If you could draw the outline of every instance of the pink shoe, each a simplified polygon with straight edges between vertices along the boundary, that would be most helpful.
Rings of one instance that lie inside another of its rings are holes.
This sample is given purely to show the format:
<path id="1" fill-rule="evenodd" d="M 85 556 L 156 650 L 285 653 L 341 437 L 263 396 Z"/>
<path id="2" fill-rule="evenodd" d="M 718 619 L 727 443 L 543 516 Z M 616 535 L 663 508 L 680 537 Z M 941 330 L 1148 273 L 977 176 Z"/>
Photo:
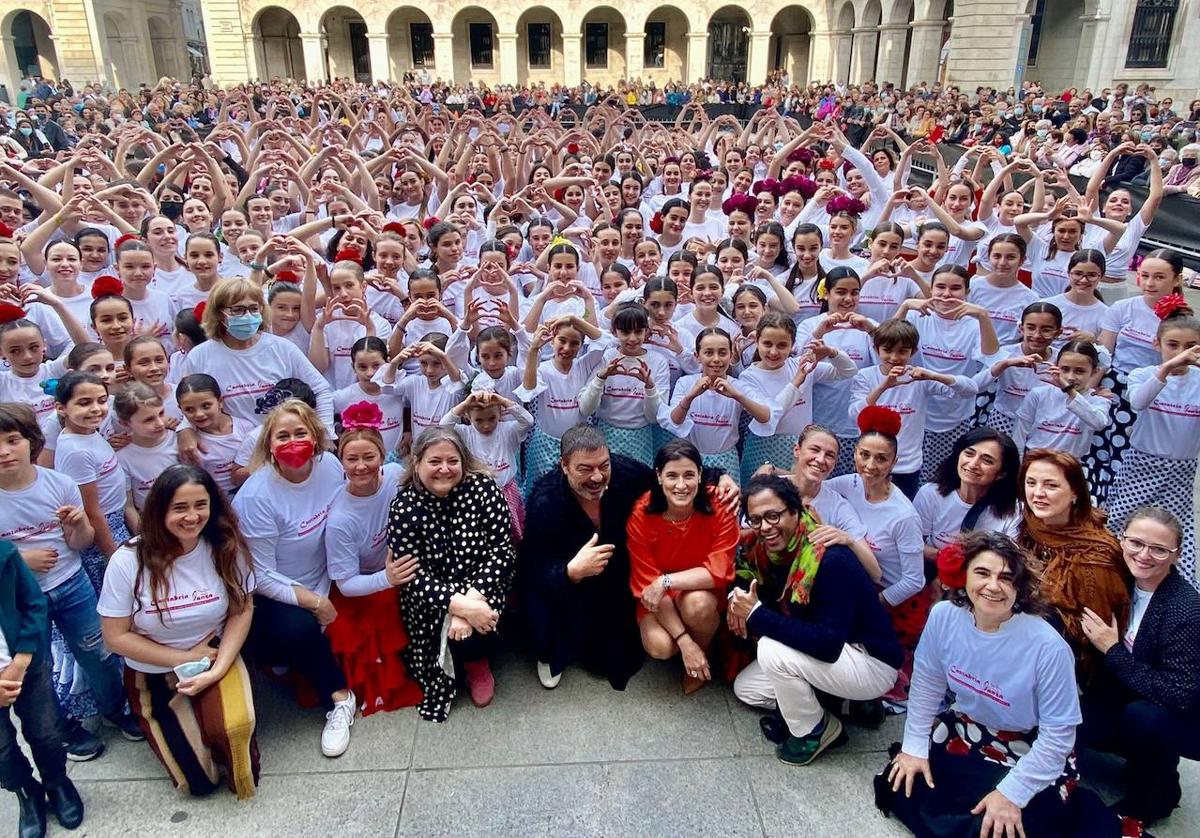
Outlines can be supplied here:
<path id="1" fill-rule="evenodd" d="M 465 663 L 467 684 L 473 703 L 478 707 L 485 707 L 489 705 L 495 696 L 495 682 L 487 658 L 478 660 Z"/>

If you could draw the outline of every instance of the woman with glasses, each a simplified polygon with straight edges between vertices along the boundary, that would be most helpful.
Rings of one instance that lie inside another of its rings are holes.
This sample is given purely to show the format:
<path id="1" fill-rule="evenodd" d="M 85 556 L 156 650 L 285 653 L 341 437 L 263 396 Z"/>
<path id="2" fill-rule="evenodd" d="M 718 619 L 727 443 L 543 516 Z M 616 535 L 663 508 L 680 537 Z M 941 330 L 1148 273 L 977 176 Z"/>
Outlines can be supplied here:
<path id="1" fill-rule="evenodd" d="M 318 416 L 331 432 L 333 427 L 333 401 L 327 381 L 293 342 L 269 333 L 270 313 L 259 285 L 248 279 L 234 278 L 219 281 L 212 290 L 205 306 L 201 323 L 209 339 L 188 353 L 179 372 L 180 379 L 192 373 L 206 373 L 216 380 L 222 392 L 224 409 L 233 416 L 247 419 L 259 426 L 265 418 L 256 412 L 256 400 L 284 378 L 297 378 L 308 384 L 316 395 Z M 194 461 L 199 443 L 195 431 L 182 430 L 177 438 L 180 460 Z"/>
<path id="2" fill-rule="evenodd" d="M 1051 620 L 1075 651 L 1079 682 L 1086 688 L 1097 672 L 1101 661 L 1082 630 L 1082 619 L 1089 609 L 1108 625 L 1114 621 L 1122 627 L 1128 624 L 1129 612 L 1128 574 L 1116 539 L 1104 526 L 1104 517 L 1093 508 L 1089 486 L 1080 463 L 1071 455 L 1049 449 L 1034 449 L 1025 456 L 1018 477 L 1023 500 L 1022 521 L 1018 542 L 1031 553 L 1039 579 L 1039 595 L 1050 611 Z"/>
<path id="3" fill-rule="evenodd" d="M 1125 757 L 1125 798 L 1114 807 L 1122 814 L 1134 817 L 1146 824 L 1169 816 L 1182 797 L 1177 767 L 1181 757 L 1200 760 L 1200 726 L 1195 721 L 1200 702 L 1200 597 L 1178 570 L 1184 530 L 1174 514 L 1160 507 L 1147 506 L 1132 512 L 1120 540 L 1122 559 L 1133 579 L 1131 614 L 1123 633 L 1113 619 L 1105 620 L 1090 608 L 1085 608 L 1080 622 L 1086 639 L 1102 656 L 1103 665 L 1094 686 L 1083 693 L 1083 723 L 1079 734 L 1082 745 Z"/>
<path id="4" fill-rule="evenodd" d="M 733 692 L 744 703 L 771 711 L 760 723 L 766 737 L 777 744 L 777 758 L 789 764 L 806 765 L 826 749 L 846 742 L 841 719 L 821 707 L 816 691 L 855 701 L 876 700 L 893 686 L 904 655 L 873 582 L 848 546 L 816 544 L 808 537 L 818 526 L 794 483 L 776 475 L 757 475 L 743 490 L 743 515 L 751 528 L 739 551 L 736 574 L 738 586 L 731 594 L 726 621 L 734 635 L 755 642 L 756 659 L 737 675 Z"/>

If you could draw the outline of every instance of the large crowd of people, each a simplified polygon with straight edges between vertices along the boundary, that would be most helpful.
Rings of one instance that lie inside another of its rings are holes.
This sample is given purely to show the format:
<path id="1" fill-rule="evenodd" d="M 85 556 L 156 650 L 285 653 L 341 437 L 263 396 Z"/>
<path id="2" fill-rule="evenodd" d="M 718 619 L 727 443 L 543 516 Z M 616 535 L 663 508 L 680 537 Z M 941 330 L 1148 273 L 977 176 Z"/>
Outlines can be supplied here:
<path id="1" fill-rule="evenodd" d="M 319 749 L 329 759 L 346 752 L 357 716 L 415 706 L 423 720 L 446 721 L 460 689 L 481 709 L 496 696 L 490 660 L 499 641 L 529 648 L 530 676 L 550 690 L 579 666 L 623 690 L 648 657 L 678 663 L 685 695 L 719 679 L 754 708 L 781 761 L 802 767 L 888 714 L 905 714 L 904 734 L 873 781 L 875 805 L 922 836 L 1136 835 L 1180 805 L 1179 759 L 1200 759 L 1200 623 L 1193 494 L 1200 445 L 1200 324 L 1187 304 L 1181 255 L 1140 245 L 1167 196 L 1198 186 L 1197 101 L 1179 114 L 1150 88 L 1052 92 L 791 84 L 778 74 L 765 84 L 510 90 L 429 84 L 307 86 L 281 80 L 221 90 L 166 81 L 134 93 L 43 82 L 16 108 L 0 106 L 0 786 L 19 796 L 22 837 L 81 824 L 85 807 L 64 762 L 101 757 L 105 727 L 145 741 L 182 792 L 252 797 L 260 778 L 253 683 L 271 677 L 326 714 Z M 1076 754 L 1086 748 L 1120 756 L 1124 797 L 1108 808 L 1080 777 Z M 754 104 L 749 120 L 705 112 L 706 102 Z M 674 106 L 674 122 L 648 122 L 638 104 Z M 1141 178 L 1148 189 L 1141 203 L 1121 184 Z M 968 147 L 948 165 L 947 142 Z"/>

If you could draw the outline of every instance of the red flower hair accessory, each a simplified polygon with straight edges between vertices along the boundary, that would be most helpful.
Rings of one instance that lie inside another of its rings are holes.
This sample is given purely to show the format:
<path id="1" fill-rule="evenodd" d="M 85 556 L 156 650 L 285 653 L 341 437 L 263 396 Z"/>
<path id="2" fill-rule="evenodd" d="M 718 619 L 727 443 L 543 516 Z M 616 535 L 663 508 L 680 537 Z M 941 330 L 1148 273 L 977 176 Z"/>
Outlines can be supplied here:
<path id="1" fill-rule="evenodd" d="M 334 262 L 351 261 L 361 265 L 363 258 L 362 254 L 356 248 L 343 248 L 336 252 Z"/>
<path id="2" fill-rule="evenodd" d="M 650 221 L 649 226 L 652 231 L 657 234 L 661 234 L 663 231 L 663 217 L 661 212 L 655 212 Z"/>
<path id="3" fill-rule="evenodd" d="M 357 430 L 364 429 L 379 430 L 383 425 L 384 416 L 381 409 L 377 404 L 367 401 L 362 401 L 348 406 L 341 413 L 341 420 L 344 430 Z"/>
<path id="4" fill-rule="evenodd" d="M 14 229 L 10 226 L 4 223 L 0 223 L 0 237 L 7 238 L 12 238 L 14 234 Z"/>
<path id="5" fill-rule="evenodd" d="M 713 177 L 713 170 L 711 169 L 698 169 L 693 176 L 693 183 L 698 182 L 710 182 Z"/>
<path id="6" fill-rule="evenodd" d="M 206 309 L 207 301 L 201 301 L 194 306 L 193 310 L 193 314 L 197 322 L 202 322 Z"/>
<path id="7" fill-rule="evenodd" d="M 800 162 L 806 165 L 811 165 L 814 156 L 811 150 L 806 148 L 796 148 L 787 157 L 788 162 Z"/>
<path id="8" fill-rule="evenodd" d="M 780 183 L 777 179 L 771 178 L 766 178 L 753 184 L 751 188 L 751 193 L 756 195 L 764 191 L 778 197 L 780 189 Z"/>
<path id="9" fill-rule="evenodd" d="M 300 277 L 295 271 L 287 270 L 280 270 L 273 275 L 275 280 L 294 284 L 298 284 L 300 281 Z"/>
<path id="10" fill-rule="evenodd" d="M 955 542 L 945 546 L 938 551 L 936 558 L 939 578 L 948 589 L 961 589 L 966 587 L 966 563 L 965 554 L 961 544 Z"/>
<path id="11" fill-rule="evenodd" d="M 1174 313 L 1181 310 L 1188 311 L 1190 309 L 1184 297 L 1178 293 L 1173 293 L 1159 300 L 1154 306 L 1154 312 L 1160 320 L 1166 320 Z"/>
<path id="12" fill-rule="evenodd" d="M 440 222 L 439 218 L 435 216 L 427 216 L 422 223 L 425 230 L 429 230 L 436 224 Z"/>
<path id="13" fill-rule="evenodd" d="M 861 433 L 876 432 L 895 437 L 899 434 L 902 424 L 902 419 L 898 412 L 886 406 L 874 405 L 868 405 L 858 414 L 857 424 Z"/>
<path id="14" fill-rule="evenodd" d="M 826 210 L 830 216 L 843 212 L 856 217 L 865 212 L 867 208 L 863 202 L 857 199 L 847 195 L 836 195 L 826 203 Z"/>
<path id="15" fill-rule="evenodd" d="M 393 232 L 401 235 L 405 235 L 405 226 L 403 222 L 399 221 L 391 221 L 384 225 L 381 232 Z"/>
<path id="16" fill-rule="evenodd" d="M 94 300 L 107 296 L 119 296 L 123 295 L 124 288 L 121 280 L 110 275 L 103 275 L 95 279 L 91 288 L 91 295 Z"/>
<path id="17" fill-rule="evenodd" d="M 741 211 L 753 218 L 757 207 L 757 199 L 751 195 L 744 193 L 740 193 L 732 196 L 723 202 L 721 206 L 722 211 L 728 216 L 737 211 Z"/>
<path id="18" fill-rule="evenodd" d="M 568 143 L 566 149 L 569 154 L 574 155 L 579 153 L 580 149 L 578 143 L 571 142 L 573 143 Z"/>
<path id="19" fill-rule="evenodd" d="M 18 305 L 7 302 L 0 302 L 0 324 L 5 324 L 16 320 L 23 319 L 27 316 L 25 309 Z"/>
<path id="20" fill-rule="evenodd" d="M 128 233 L 122 235 L 117 238 L 114 244 L 114 250 L 119 249 L 125 242 L 136 241 L 140 242 L 141 238 L 137 235 L 132 233 Z"/>
<path id="21" fill-rule="evenodd" d="M 824 170 L 835 170 L 837 166 L 835 162 L 826 158 L 822 158 L 817 164 L 818 168 Z"/>
<path id="22" fill-rule="evenodd" d="M 792 175 L 782 181 L 779 186 L 779 193 L 783 194 L 789 191 L 798 191 L 807 201 L 815 195 L 819 188 L 816 182 L 810 178 L 802 175 Z"/>

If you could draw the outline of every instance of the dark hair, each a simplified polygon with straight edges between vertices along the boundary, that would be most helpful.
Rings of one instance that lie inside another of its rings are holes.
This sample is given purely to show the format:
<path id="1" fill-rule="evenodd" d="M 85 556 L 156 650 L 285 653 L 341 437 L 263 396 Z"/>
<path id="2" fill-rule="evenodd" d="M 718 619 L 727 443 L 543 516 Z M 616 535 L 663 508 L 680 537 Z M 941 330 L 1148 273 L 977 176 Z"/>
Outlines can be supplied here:
<path id="1" fill-rule="evenodd" d="M 202 373 L 194 373 L 184 377 L 177 385 L 175 395 L 178 403 L 185 395 L 195 393 L 210 393 L 219 399 L 222 395 L 218 382 L 210 375 Z"/>
<path id="2" fill-rule="evenodd" d="M 1093 264 L 1099 267 L 1102 276 L 1106 273 L 1107 267 L 1107 263 L 1105 255 L 1102 251 L 1090 248 L 1087 248 L 1078 250 L 1072 254 L 1068 262 L 1068 270 L 1075 267 L 1080 264 L 1088 263 Z"/>
<path id="3" fill-rule="evenodd" d="M 485 342 L 498 342 L 508 353 L 511 358 L 516 353 L 516 344 L 513 335 L 507 328 L 500 326 L 493 326 L 483 329 L 477 336 L 475 345 L 477 358 L 480 349 Z"/>
<path id="4" fill-rule="evenodd" d="M 987 250 L 989 257 L 995 245 L 1001 243 L 1013 244 L 1018 249 L 1022 262 L 1026 257 L 1028 249 L 1028 244 L 1025 239 L 1021 235 L 1014 233 L 1003 233 L 993 237 L 988 243 Z"/>
<path id="5" fill-rule="evenodd" d="M 967 269 L 962 266 L 949 263 L 945 263 L 935 268 L 931 276 L 930 286 L 939 275 L 946 274 L 951 274 L 961 279 L 965 287 L 969 287 L 970 281 L 970 275 Z"/>
<path id="6" fill-rule="evenodd" d="M 350 354 L 351 363 L 354 363 L 356 355 L 361 352 L 377 352 L 381 354 L 385 361 L 388 359 L 388 352 L 386 343 L 380 338 L 376 336 L 365 336 L 356 341 L 351 347 Z"/>
<path id="7" fill-rule="evenodd" d="M 994 515 L 1001 518 L 1010 516 L 1015 512 L 1018 494 L 1021 457 L 1012 439 L 1006 434 L 986 426 L 979 426 L 968 431 L 956 441 L 950 453 L 942 462 L 938 469 L 936 482 L 938 494 L 945 497 L 961 487 L 961 479 L 958 474 L 958 460 L 966 449 L 987 442 L 995 442 L 1001 450 L 1000 470 L 995 480 L 988 488 L 980 502 Z"/>
<path id="8" fill-rule="evenodd" d="M 906 320 L 892 318 L 878 325 L 871 333 L 873 346 L 877 349 L 890 349 L 896 347 L 907 347 L 915 352 L 919 346 L 920 335 L 915 325 Z"/>
<path id="9" fill-rule="evenodd" d="M 1003 559 L 1010 574 L 1015 591 L 1013 611 L 1019 613 L 1040 614 L 1043 607 L 1037 587 L 1037 578 L 1031 568 L 1028 556 L 1011 538 L 1002 533 L 977 530 L 964 534 L 960 541 L 964 556 L 963 567 L 965 575 L 974 559 L 986 552 L 994 553 Z M 958 606 L 970 609 L 971 605 L 964 587 L 950 591 L 950 601 Z"/>
<path id="10" fill-rule="evenodd" d="M 1100 368 L 1101 363 L 1098 351 L 1093 343 L 1089 341 L 1077 340 L 1073 340 L 1067 342 L 1060 350 L 1055 360 L 1061 362 L 1063 355 L 1069 352 L 1081 355 L 1089 359 L 1094 369 Z"/>
<path id="11" fill-rule="evenodd" d="M 599 275 L 599 280 L 602 282 L 604 275 L 613 272 L 618 274 L 625 282 L 627 286 L 632 284 L 632 275 L 628 268 L 624 265 L 618 262 L 614 262 L 602 270 Z"/>
<path id="12" fill-rule="evenodd" d="M 201 485 L 209 497 L 209 518 L 199 535 L 211 549 L 214 566 L 223 583 L 232 613 L 240 613 L 251 603 L 246 587 L 251 561 L 250 549 L 239 528 L 237 515 L 227 498 L 206 470 L 187 464 L 177 464 L 169 467 L 156 478 L 144 501 L 142 527 L 135 546 L 138 568 L 134 583 L 134 602 L 138 602 L 144 571 L 149 578 L 152 599 L 161 601 L 167 592 L 167 577 L 172 564 L 184 551 L 177 538 L 167 530 L 165 522 L 176 492 L 185 485 Z M 159 620 L 163 621 L 163 610 L 159 611 Z"/>
<path id="13" fill-rule="evenodd" d="M 111 293 L 107 294 L 103 294 L 93 299 L 89 307 L 89 319 L 91 323 L 95 324 L 96 310 L 98 305 L 109 300 L 119 300 L 125 304 L 132 319 L 133 315 L 134 317 L 132 306 L 129 300 L 120 294 Z"/>
<path id="14" fill-rule="evenodd" d="M 820 299 L 820 313 L 827 313 L 829 308 L 829 293 L 842 280 L 851 278 L 858 282 L 861 290 L 862 281 L 858 273 L 852 268 L 845 266 L 837 266 L 824 275 L 826 293 L 824 299 Z M 817 282 L 813 287 L 812 291 L 813 299 L 816 299 Z"/>
<path id="15" fill-rule="evenodd" d="M 777 266 L 786 268 L 789 264 L 786 249 L 786 234 L 782 225 L 774 221 L 769 221 L 761 224 L 752 232 L 752 239 L 756 245 L 760 237 L 764 235 L 775 235 L 779 240 L 780 246 L 774 262 Z"/>
<path id="16" fill-rule="evenodd" d="M 555 255 L 564 254 L 570 255 L 573 259 L 577 268 L 580 266 L 580 258 L 579 253 L 574 246 L 566 242 L 559 242 L 561 243 L 551 245 L 547 257 L 547 265 L 552 260 Z"/>
<path id="17" fill-rule="evenodd" d="M 678 300 L 678 288 L 676 283 L 668 277 L 655 276 L 646 281 L 643 291 L 644 297 L 648 299 L 650 294 L 661 291 L 668 292 L 674 299 Z"/>
<path id="18" fill-rule="evenodd" d="M 803 509 L 803 501 L 798 487 L 791 480 L 776 474 L 760 474 L 752 477 L 742 492 L 741 504 L 742 516 L 746 517 L 749 500 L 754 496 L 762 492 L 768 491 L 774 493 L 783 503 L 788 512 L 797 513 Z"/>
<path id="19" fill-rule="evenodd" d="M 73 241 L 78 248 L 83 238 L 96 237 L 102 239 L 105 243 L 106 249 L 111 249 L 107 234 L 103 231 L 93 226 L 89 226 L 80 229 L 73 237 Z"/>
<path id="20" fill-rule="evenodd" d="M 73 396 L 76 389 L 80 386 L 87 384 L 98 385 L 107 391 L 107 387 L 99 377 L 91 373 L 76 371 L 70 371 L 58 380 L 54 395 L 56 403 L 60 405 L 66 405 Z"/>
<path id="21" fill-rule="evenodd" d="M 718 326 L 704 328 L 697 333 L 695 340 L 695 352 L 699 353 L 703 339 L 710 336 L 718 336 L 722 337 L 729 342 L 731 353 L 733 352 L 733 341 L 731 337 L 725 329 Z"/>
<path id="22" fill-rule="evenodd" d="M 156 336 L 143 334 L 139 335 L 128 342 L 124 348 L 123 353 L 123 362 L 127 368 L 131 366 L 134 352 L 142 346 L 153 345 L 162 350 L 165 357 L 167 354 L 165 348 Z"/>
<path id="23" fill-rule="evenodd" d="M 714 511 L 703 480 L 704 467 L 702 457 L 694 444 L 686 439 L 673 439 L 661 447 L 656 453 L 653 466 L 656 474 L 661 473 L 669 463 L 681 460 L 688 460 L 695 465 L 701 478 L 697 493 L 693 501 L 693 507 L 696 511 L 710 516 Z M 646 512 L 650 514 L 662 514 L 668 509 L 668 503 L 660 482 L 655 482 L 650 489 Z"/>
<path id="24" fill-rule="evenodd" d="M 504 263 L 506 270 L 511 262 L 509 247 L 507 243 L 501 241 L 497 238 L 483 243 L 479 249 L 479 257 L 482 262 L 482 256 L 486 253 L 500 253 L 504 258 Z"/>
<path id="25" fill-rule="evenodd" d="M 802 235 L 817 235 L 819 244 L 823 245 L 824 236 L 821 230 L 817 225 L 809 223 L 802 223 L 797 226 L 792 235 L 791 245 L 794 253 L 796 239 Z M 785 286 L 789 291 L 793 290 L 797 282 L 801 279 L 799 258 L 789 272 Z M 818 281 L 826 277 L 825 270 L 818 258 L 816 277 Z M 810 290 L 810 300 L 816 302 L 816 286 L 815 282 Z"/>
<path id="26" fill-rule="evenodd" d="M 102 344 L 93 342 L 77 344 L 67 353 L 66 366 L 68 370 L 77 370 L 83 363 L 87 359 L 96 353 L 109 351 Z"/>
<path id="27" fill-rule="evenodd" d="M 291 399 L 299 400 L 314 410 L 317 410 L 317 400 L 314 390 L 304 381 L 297 378 L 285 378 L 280 380 L 266 393 L 255 401 L 255 415 L 266 415 L 274 408 Z"/>
<path id="28" fill-rule="evenodd" d="M 348 231 L 347 227 L 336 231 L 327 244 L 324 256 L 331 264 L 335 262 L 336 256 L 341 249 L 341 242 Z M 375 268 L 373 243 L 368 239 L 361 255 L 361 262 L 357 263 L 365 272 Z"/>
<path id="29" fill-rule="evenodd" d="M 649 329 L 649 315 L 643 304 L 637 301 L 630 301 L 621 305 L 613 316 L 611 324 L 613 332 L 630 332 Z"/>
<path id="30" fill-rule="evenodd" d="M 417 268 L 409 274 L 408 284 L 411 292 L 411 284 L 416 281 L 427 280 L 433 281 L 440 297 L 441 289 L 441 281 L 439 276 L 435 271 L 428 268 Z"/>
<path id="31" fill-rule="evenodd" d="M 197 319 L 193 308 L 184 308 L 177 313 L 174 320 L 174 329 L 192 342 L 194 347 L 208 341 L 208 336 Z"/>
<path id="32" fill-rule="evenodd" d="M 1048 314 L 1052 316 L 1056 322 L 1056 324 L 1060 329 L 1062 325 L 1062 314 L 1060 309 L 1053 304 L 1045 301 L 1037 301 L 1026 306 L 1021 313 L 1020 322 L 1023 324 L 1026 318 L 1035 314 Z"/>
<path id="33" fill-rule="evenodd" d="M 45 437 L 39 425 L 36 414 L 28 404 L 0 402 L 0 434 L 17 433 L 30 442 L 30 457 L 31 463 L 36 463 L 38 457 L 45 445 Z"/>
<path id="34" fill-rule="evenodd" d="M 1158 259 L 1167 262 L 1176 276 L 1182 274 L 1184 267 L 1184 263 L 1180 254 L 1175 251 L 1168 248 L 1158 248 L 1144 255 L 1142 262 L 1149 259 Z"/>
<path id="35" fill-rule="evenodd" d="M 608 444 L 602 432 L 591 425 L 581 423 L 573 426 L 564 432 L 561 438 L 560 453 L 560 461 L 565 462 L 575 453 L 579 451 L 590 452 L 608 448 Z"/>

